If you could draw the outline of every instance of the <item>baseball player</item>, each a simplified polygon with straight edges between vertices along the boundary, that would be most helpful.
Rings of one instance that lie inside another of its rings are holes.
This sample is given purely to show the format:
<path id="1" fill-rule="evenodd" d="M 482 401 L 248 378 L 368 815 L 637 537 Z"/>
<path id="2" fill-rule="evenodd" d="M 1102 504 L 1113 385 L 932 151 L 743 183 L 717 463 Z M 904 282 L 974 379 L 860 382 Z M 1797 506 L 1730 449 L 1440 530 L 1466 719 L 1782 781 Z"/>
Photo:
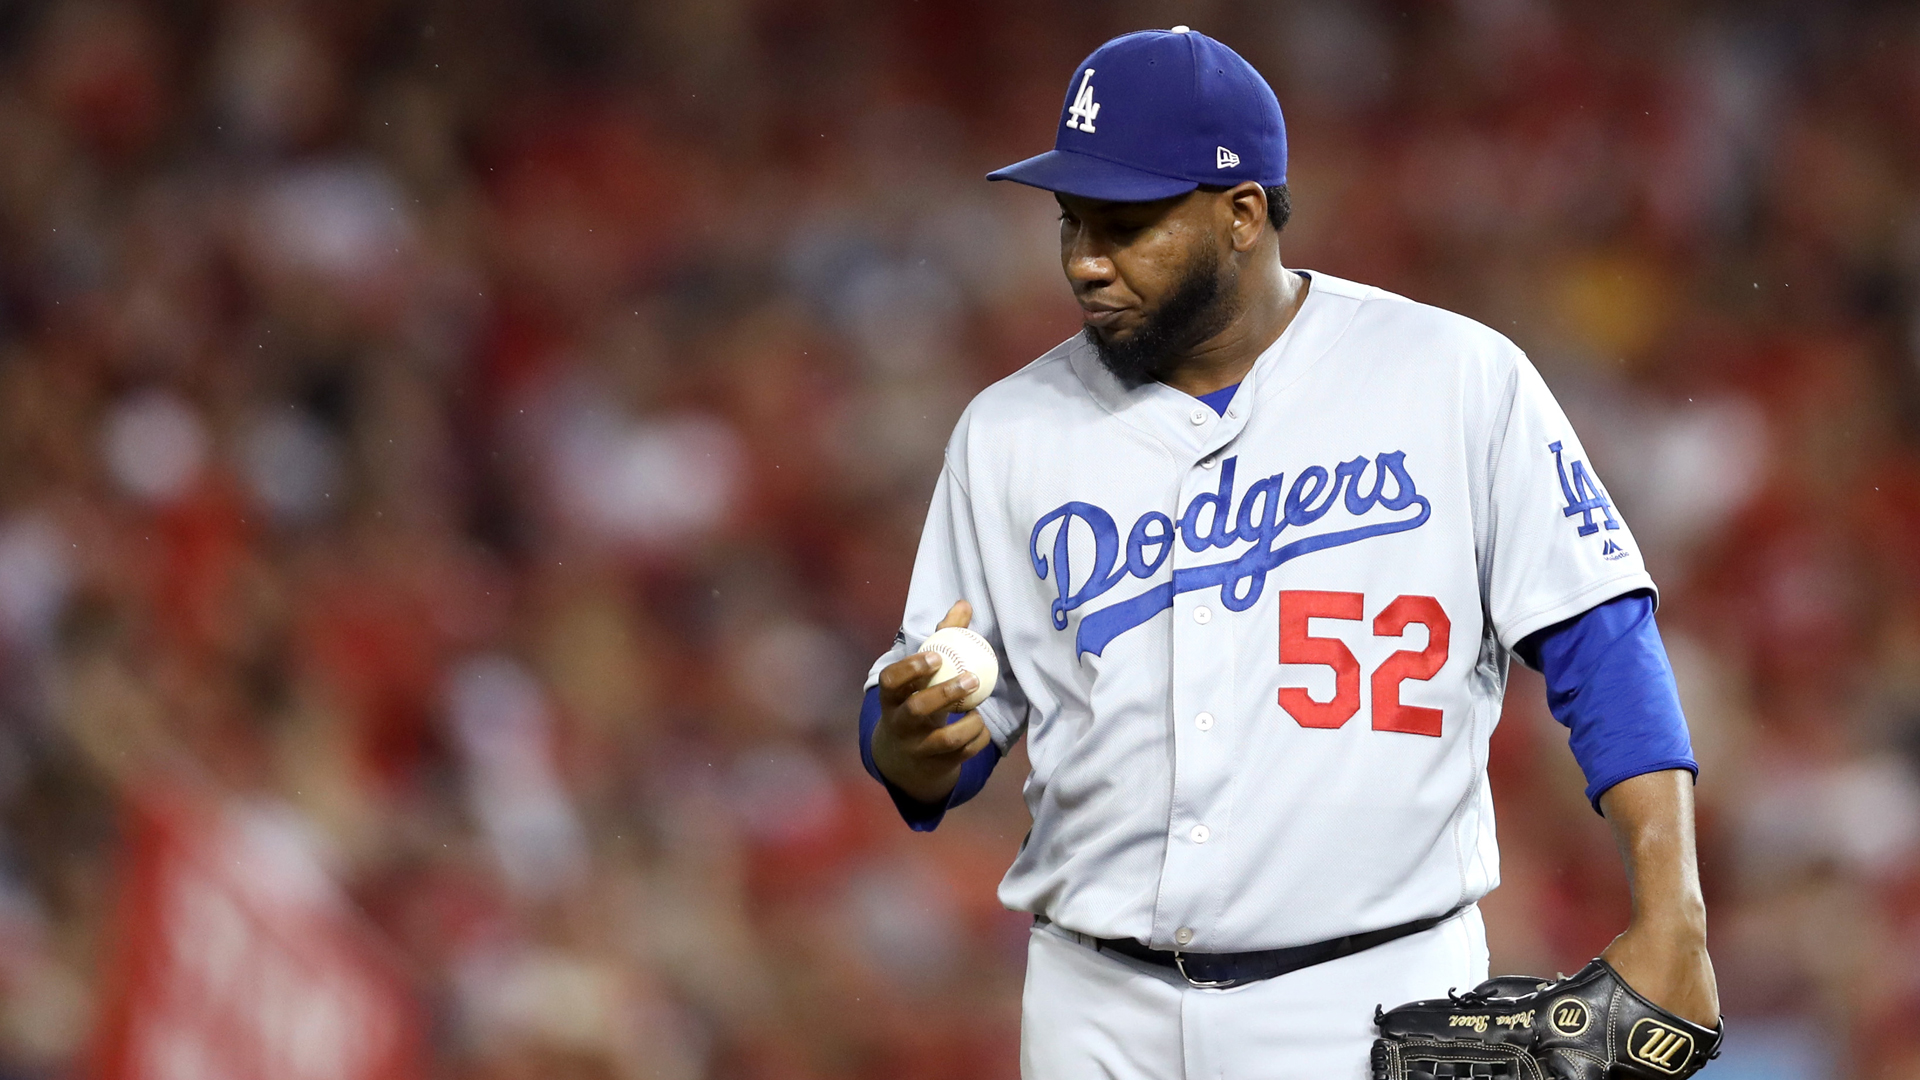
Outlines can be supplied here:
<path id="1" fill-rule="evenodd" d="M 1287 149 L 1280 105 L 1262 76 L 1223 43 L 1181 27 L 1126 35 L 1102 45 L 1072 73 L 1054 150 L 990 174 L 1053 192 L 1059 204 L 1061 257 L 1085 330 L 977 396 L 956 425 L 930 506 L 899 638 L 871 670 L 860 728 L 863 758 L 915 830 L 972 796 L 1016 739 L 1028 738 L 1030 832 L 999 889 L 1006 907 L 1034 914 L 1023 1006 L 1022 1071 L 1027 1078 L 1365 1078 L 1376 1036 L 1375 1008 L 1473 986 L 1488 975 L 1479 901 L 1500 880 L 1486 761 L 1512 655 L 1541 670 L 1597 808 L 1615 829 L 1633 892 L 1632 922 L 1605 952 L 1592 1024 L 1559 997 L 1560 1035 L 1616 1053 L 1627 994 L 1667 1019 L 1636 1029 L 1657 1075 L 1683 1075 L 1719 1020 L 1693 847 L 1691 744 L 1652 615 L 1656 593 L 1632 536 L 1540 376 L 1513 343 L 1477 322 L 1347 280 L 1283 266 Z M 938 658 L 914 650 L 938 626 L 971 626 L 995 647 L 1002 675 L 976 711 L 951 715 L 975 676 L 929 685 Z M 1441 1034 L 1534 1022 L 1535 1010 L 1457 1012 L 1514 994 L 1505 982 L 1438 1005 Z M 1392 1062 L 1375 1053 L 1372 1075 L 1580 1075 L 1446 1064 L 1446 1055 L 1399 1044 Z"/>

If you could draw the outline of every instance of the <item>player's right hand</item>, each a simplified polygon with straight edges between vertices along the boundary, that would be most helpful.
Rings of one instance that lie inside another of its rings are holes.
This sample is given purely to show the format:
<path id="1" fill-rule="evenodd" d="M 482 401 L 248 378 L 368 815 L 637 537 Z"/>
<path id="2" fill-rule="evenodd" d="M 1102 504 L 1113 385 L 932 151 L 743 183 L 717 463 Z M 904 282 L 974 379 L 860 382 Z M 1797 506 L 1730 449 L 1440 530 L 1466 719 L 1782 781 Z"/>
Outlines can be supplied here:
<path id="1" fill-rule="evenodd" d="M 987 747 L 990 736 L 978 710 L 954 717 L 951 710 L 978 685 L 976 676 L 968 673 L 938 685 L 928 685 L 940 665 L 939 657 L 930 653 L 917 653 L 884 667 L 879 677 L 881 716 L 873 735 L 872 750 L 875 763 L 886 778 L 917 801 L 942 804 L 955 787 L 963 763 Z M 938 627 L 967 627 L 972 615 L 970 603 L 962 599 L 953 605 Z"/>

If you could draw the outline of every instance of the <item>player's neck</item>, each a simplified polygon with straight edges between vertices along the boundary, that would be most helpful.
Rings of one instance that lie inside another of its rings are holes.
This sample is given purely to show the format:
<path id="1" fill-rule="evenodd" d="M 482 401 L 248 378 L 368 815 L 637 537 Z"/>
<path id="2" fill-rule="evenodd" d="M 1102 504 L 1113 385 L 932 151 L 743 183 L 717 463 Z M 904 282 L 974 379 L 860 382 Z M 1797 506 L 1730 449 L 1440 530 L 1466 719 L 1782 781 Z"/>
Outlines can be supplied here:
<path id="1" fill-rule="evenodd" d="M 1285 269 L 1275 252 L 1273 259 L 1253 264 L 1259 269 L 1241 275 L 1236 314 L 1221 330 L 1185 353 L 1159 380 L 1196 398 L 1241 382 L 1256 361 L 1281 335 L 1296 315 L 1309 289 L 1308 279 Z"/>

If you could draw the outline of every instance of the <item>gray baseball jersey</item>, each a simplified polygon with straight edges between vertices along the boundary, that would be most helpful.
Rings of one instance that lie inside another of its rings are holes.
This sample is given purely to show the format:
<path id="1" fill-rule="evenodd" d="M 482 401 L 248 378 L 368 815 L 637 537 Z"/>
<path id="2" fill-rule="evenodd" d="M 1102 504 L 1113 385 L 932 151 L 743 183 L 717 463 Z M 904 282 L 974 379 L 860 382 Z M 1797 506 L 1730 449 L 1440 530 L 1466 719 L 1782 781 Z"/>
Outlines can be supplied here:
<path id="1" fill-rule="evenodd" d="M 963 414 L 948 446 L 915 564 L 900 642 L 874 665 L 868 684 L 925 638 L 955 600 L 965 598 L 1002 661 L 1002 678 L 981 712 L 1000 748 L 1026 735 L 1032 769 L 1024 791 L 1034 826 L 1000 887 L 1001 901 L 1083 933 L 1209 953 L 1275 948 L 1395 925 L 1475 901 L 1498 883 L 1498 857 L 1485 768 L 1513 646 L 1528 634 L 1631 590 L 1653 588 L 1631 537 L 1542 379 L 1512 342 L 1476 321 L 1317 272 L 1296 318 L 1246 375 L 1224 415 L 1160 382 L 1127 390 L 1077 336 L 980 394 Z"/>

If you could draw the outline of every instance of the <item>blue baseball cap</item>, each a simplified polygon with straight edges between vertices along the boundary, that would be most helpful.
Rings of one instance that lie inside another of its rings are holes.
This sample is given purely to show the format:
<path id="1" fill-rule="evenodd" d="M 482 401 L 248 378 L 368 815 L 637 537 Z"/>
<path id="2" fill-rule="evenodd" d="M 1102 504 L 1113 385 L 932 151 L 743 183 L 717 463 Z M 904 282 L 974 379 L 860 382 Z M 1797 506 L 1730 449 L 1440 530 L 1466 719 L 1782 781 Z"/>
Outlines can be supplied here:
<path id="1" fill-rule="evenodd" d="M 1230 47 L 1182 25 L 1169 31 L 1151 30 L 1127 34 L 1104 43 L 1078 66 L 1070 83 L 1053 150 L 987 174 L 989 180 L 1010 180 L 1060 193 L 1101 200 L 1148 201 L 1186 193 L 1203 184 L 1227 186 L 1251 180 L 1268 187 L 1286 182 L 1287 150 L 1283 117 L 1275 93 L 1259 73 Z"/>

